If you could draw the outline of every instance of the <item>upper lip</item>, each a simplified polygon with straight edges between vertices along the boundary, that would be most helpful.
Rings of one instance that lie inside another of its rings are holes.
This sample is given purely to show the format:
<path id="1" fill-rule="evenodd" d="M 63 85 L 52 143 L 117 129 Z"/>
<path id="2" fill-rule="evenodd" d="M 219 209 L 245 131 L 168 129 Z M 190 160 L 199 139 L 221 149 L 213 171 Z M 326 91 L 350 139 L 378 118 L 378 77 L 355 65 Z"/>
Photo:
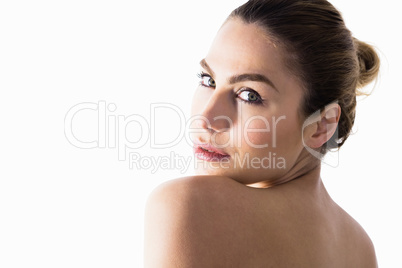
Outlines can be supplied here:
<path id="1" fill-rule="evenodd" d="M 227 153 L 222 150 L 215 147 L 208 143 L 196 144 L 198 143 L 194 144 L 195 147 L 204 149 L 218 153 L 224 155 L 228 155 Z"/>

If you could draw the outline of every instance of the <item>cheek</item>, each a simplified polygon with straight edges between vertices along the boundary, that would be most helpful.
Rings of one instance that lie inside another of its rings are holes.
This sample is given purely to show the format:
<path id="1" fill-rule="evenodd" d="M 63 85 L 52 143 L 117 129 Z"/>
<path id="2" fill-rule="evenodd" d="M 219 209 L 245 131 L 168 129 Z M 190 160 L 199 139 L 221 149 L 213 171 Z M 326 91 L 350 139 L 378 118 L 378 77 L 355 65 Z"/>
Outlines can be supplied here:
<path id="1" fill-rule="evenodd" d="M 277 123 L 276 128 L 276 146 L 279 152 L 280 150 L 291 151 L 298 150 L 302 143 L 301 127 L 297 118 L 287 116 L 287 118 Z"/>
<path id="2" fill-rule="evenodd" d="M 263 129 L 256 129 L 255 132 L 250 132 L 252 131 L 246 132 L 244 134 L 244 142 L 246 145 L 248 147 L 257 149 L 262 148 L 268 148 L 272 147 L 272 136 L 271 132 L 269 132 Z"/>
<path id="3" fill-rule="evenodd" d="M 272 129 L 272 124 L 268 120 L 264 120 L 256 118 L 256 119 L 251 121 L 250 124 L 244 124 L 242 130 L 243 142 L 244 146 L 252 150 L 257 149 L 264 148 L 268 148 L 272 147 L 273 134 Z"/>
<path id="4" fill-rule="evenodd" d="M 268 125 L 262 120 L 253 120 L 249 125 L 245 124 L 242 131 L 243 141 L 243 148 L 248 148 L 245 150 L 256 153 L 264 151 L 264 150 L 282 152 L 297 150 L 300 146 L 301 142 L 301 133 L 298 126 L 299 126 L 298 122 L 295 118 L 285 117 L 273 117 L 269 120 L 265 121 Z"/>

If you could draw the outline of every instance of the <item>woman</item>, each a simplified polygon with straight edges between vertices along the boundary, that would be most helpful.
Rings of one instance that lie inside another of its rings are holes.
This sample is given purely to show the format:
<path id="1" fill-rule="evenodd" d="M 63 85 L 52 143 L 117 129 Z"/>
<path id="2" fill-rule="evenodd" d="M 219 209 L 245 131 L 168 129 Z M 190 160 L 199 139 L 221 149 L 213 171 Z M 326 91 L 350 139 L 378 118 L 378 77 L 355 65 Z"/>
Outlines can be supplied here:
<path id="1" fill-rule="evenodd" d="M 373 244 L 361 226 L 332 200 L 326 191 L 320 177 L 321 158 L 329 150 L 341 147 L 349 135 L 354 122 L 357 90 L 376 78 L 379 67 L 379 58 L 370 46 L 353 38 L 336 9 L 325 0 L 251 0 L 232 12 L 219 31 L 205 59 L 201 60 L 200 84 L 194 97 L 192 114 L 194 115 L 192 137 L 195 155 L 199 160 L 196 170 L 199 175 L 170 181 L 159 186 L 149 197 L 146 210 L 145 235 L 145 267 L 377 267 Z"/>

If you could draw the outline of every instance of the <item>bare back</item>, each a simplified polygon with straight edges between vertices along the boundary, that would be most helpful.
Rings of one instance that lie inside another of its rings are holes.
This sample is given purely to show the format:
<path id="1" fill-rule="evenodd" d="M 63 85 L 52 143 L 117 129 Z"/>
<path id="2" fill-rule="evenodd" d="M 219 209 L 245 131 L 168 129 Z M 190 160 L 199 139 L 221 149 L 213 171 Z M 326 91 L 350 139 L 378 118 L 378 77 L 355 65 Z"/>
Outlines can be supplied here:
<path id="1" fill-rule="evenodd" d="M 172 193 L 176 203 L 185 203 L 179 201 L 180 191 L 176 189 L 193 189 L 191 195 L 197 198 L 191 200 L 190 216 L 181 217 L 176 214 L 171 217 L 177 220 L 179 218 L 186 218 L 186 224 L 177 227 L 175 232 L 169 233 L 179 239 L 175 242 L 183 247 L 173 251 L 170 255 L 181 252 L 188 260 L 183 267 L 337 267 L 348 267 L 361 268 L 377 267 L 373 245 L 362 227 L 344 211 L 330 198 L 321 182 L 313 186 L 305 186 L 305 182 L 294 182 L 268 189 L 258 189 L 245 186 L 226 177 L 208 179 L 197 177 L 189 181 L 178 181 L 171 184 Z M 305 193 L 308 188 L 312 188 L 310 194 Z M 184 205 L 179 205 L 182 210 Z M 168 227 L 168 221 L 164 220 Z"/>
<path id="2" fill-rule="evenodd" d="M 239 256 L 238 262 L 239 266 L 234 262 L 232 267 L 368 267 L 377 267 L 373 245 L 362 227 L 330 198 L 321 182 L 308 193 L 304 187 L 295 180 L 294 182 L 268 189 L 258 189 L 242 186 L 238 187 L 234 185 L 227 187 L 234 192 L 233 196 L 241 196 L 245 198 L 229 201 L 236 209 L 220 211 L 228 214 L 228 221 L 221 223 L 228 229 L 234 229 L 237 234 L 234 244 L 238 246 L 237 252 L 245 252 L 245 257 L 240 254 L 231 254 L 231 256 Z"/>

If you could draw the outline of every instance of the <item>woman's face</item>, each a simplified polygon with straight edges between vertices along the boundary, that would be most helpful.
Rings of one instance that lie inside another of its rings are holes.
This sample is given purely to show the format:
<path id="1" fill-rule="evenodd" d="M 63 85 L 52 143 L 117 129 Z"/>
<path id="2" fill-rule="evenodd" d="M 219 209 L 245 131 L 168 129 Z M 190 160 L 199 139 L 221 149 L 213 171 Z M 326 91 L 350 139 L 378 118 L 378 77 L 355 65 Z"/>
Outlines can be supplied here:
<path id="1" fill-rule="evenodd" d="M 244 184 L 253 184 L 266 181 L 273 182 L 288 176 L 294 172 L 294 168 L 299 161 L 300 155 L 303 148 L 302 139 L 302 117 L 300 113 L 300 106 L 303 96 L 303 92 L 300 82 L 286 69 L 282 50 L 280 46 L 276 46 L 259 26 L 252 24 L 247 24 L 238 19 L 230 19 L 220 29 L 206 57 L 201 62 L 200 84 L 197 89 L 193 100 L 192 111 L 191 137 L 195 145 L 194 149 L 197 161 L 196 170 L 197 174 L 228 176 Z"/>

